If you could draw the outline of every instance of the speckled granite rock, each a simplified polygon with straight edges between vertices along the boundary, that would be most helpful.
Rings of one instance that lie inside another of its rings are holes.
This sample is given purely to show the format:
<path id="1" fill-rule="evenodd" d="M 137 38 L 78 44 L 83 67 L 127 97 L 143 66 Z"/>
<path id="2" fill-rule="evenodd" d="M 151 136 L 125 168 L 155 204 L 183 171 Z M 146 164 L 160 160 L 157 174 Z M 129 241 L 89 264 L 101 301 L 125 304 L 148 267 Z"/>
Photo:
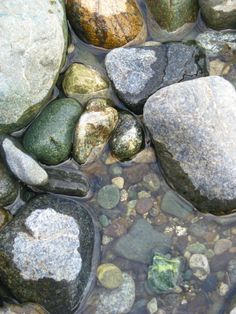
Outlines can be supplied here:
<path id="1" fill-rule="evenodd" d="M 126 113 L 119 113 L 119 120 L 116 129 L 115 129 L 109 142 L 110 148 L 113 155 L 120 160 L 125 160 L 130 159 L 140 151 L 142 147 L 144 140 L 144 134 L 143 130 L 141 126 L 137 120 L 133 115 Z"/>
<path id="2" fill-rule="evenodd" d="M 0 206 L 4 206 L 8 205 L 14 201 L 18 195 L 19 185 L 15 178 L 10 174 L 7 168 L 2 159 L 0 159 Z"/>
<path id="3" fill-rule="evenodd" d="M 92 218 L 85 207 L 74 201 L 45 195 L 32 200 L 18 215 L 17 217 L 6 226 L 0 235 L 0 268 L 1 280 L 17 299 L 22 302 L 32 301 L 44 306 L 51 314 L 66 313 L 73 313 L 77 309 L 88 293 L 95 275 L 98 259 L 99 244 L 97 230 Z"/>
<path id="4" fill-rule="evenodd" d="M 205 68 L 205 58 L 196 46 L 179 43 L 173 44 L 165 44 L 157 46 L 130 48 L 120 48 L 112 50 L 106 57 L 105 64 L 108 75 L 111 80 L 118 95 L 124 102 L 130 110 L 138 114 L 142 113 L 144 103 L 146 99 L 160 88 L 182 81 L 206 75 Z"/>
<path id="5" fill-rule="evenodd" d="M 48 181 L 48 176 L 46 171 L 30 156 L 24 152 L 21 146 L 14 138 L 6 137 L 2 142 L 1 152 L 6 161 L 7 164 L 12 173 L 20 180 L 26 184 L 36 186 L 45 185 Z"/>
<path id="6" fill-rule="evenodd" d="M 17 130 L 25 126 L 38 112 L 41 107 L 47 100 L 56 82 L 60 69 L 64 62 L 67 40 L 67 27 L 63 2 L 60 0 L 52 0 L 54 1 L 43 0 L 39 2 L 28 0 L 14 0 L 5 2 L 1 1 L 0 6 L 0 27 L 1 49 L 0 62 L 1 66 L 0 83 L 1 98 L 0 99 L 0 132 L 9 132 Z"/>
<path id="7" fill-rule="evenodd" d="M 140 11 L 137 4 L 136 0 L 78 0 L 67 0 L 66 4 L 67 16 L 73 28 L 79 37 L 89 44 L 109 49 L 122 46 L 134 41 L 137 42 L 144 41 L 146 36 L 146 27 Z"/>
<path id="8" fill-rule="evenodd" d="M 148 99 L 144 109 L 144 121 L 152 136 L 156 150 L 167 180 L 176 188 L 179 193 L 201 210 L 215 213 L 228 212 L 236 207 L 236 144 L 235 140 L 236 130 L 236 93 L 234 87 L 222 77 L 207 77 L 177 84 L 164 88 Z"/>
<path id="9" fill-rule="evenodd" d="M 223 29 L 236 29 L 236 4 L 234 0 L 199 0 L 199 4 L 201 8 L 201 13 L 208 26 L 214 29 L 220 30 Z"/>

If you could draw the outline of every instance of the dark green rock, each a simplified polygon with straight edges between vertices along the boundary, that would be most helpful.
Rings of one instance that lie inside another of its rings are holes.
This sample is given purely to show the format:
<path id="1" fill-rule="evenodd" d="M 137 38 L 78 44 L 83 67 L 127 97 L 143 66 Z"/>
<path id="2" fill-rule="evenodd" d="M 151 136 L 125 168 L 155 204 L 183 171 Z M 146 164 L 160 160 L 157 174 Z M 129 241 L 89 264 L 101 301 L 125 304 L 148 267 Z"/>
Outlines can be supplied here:
<path id="1" fill-rule="evenodd" d="M 198 13 L 198 0 L 171 0 L 173 1 L 165 0 L 147 0 L 147 2 L 151 12 L 159 25 L 161 26 L 161 28 L 166 30 L 169 32 L 174 32 L 185 24 L 194 23 L 196 22 Z"/>
<path id="2" fill-rule="evenodd" d="M 0 160 L 0 206 L 4 206 L 8 205 L 13 202 L 16 198 L 18 193 L 19 185 L 17 181 L 11 176 L 4 164 L 2 160 Z"/>
<path id="3" fill-rule="evenodd" d="M 117 186 L 112 184 L 113 185 L 107 185 L 100 189 L 98 193 L 97 200 L 98 203 L 102 208 L 107 209 L 111 209 L 117 206 L 119 202 L 120 198 L 120 194 L 119 190 Z"/>
<path id="4" fill-rule="evenodd" d="M 162 293 L 167 293 L 174 292 L 178 286 L 178 282 L 181 277 L 181 258 L 175 258 L 169 259 L 162 255 L 158 253 L 156 253 L 153 258 L 153 264 L 149 267 L 148 276 L 148 286 L 153 292 L 161 294 Z"/>
<path id="5" fill-rule="evenodd" d="M 4 229 L 0 235 L 0 271 L 1 281 L 10 291 L 19 302 L 34 302 L 40 304 L 52 314 L 64 313 L 71 314 L 80 311 L 80 306 L 82 306 L 93 284 L 99 257 L 100 245 L 99 241 L 98 230 L 90 211 L 85 205 L 71 200 L 45 195 L 43 195 L 30 201 Z M 53 211 L 55 217 L 60 217 L 59 224 L 51 223 L 44 219 L 40 225 L 37 221 L 36 212 L 44 213 L 49 211 Z M 79 228 L 79 248 L 72 250 L 70 255 L 70 242 L 76 241 L 76 246 L 78 241 L 78 234 L 70 237 L 71 227 L 74 228 Z M 72 268 L 68 268 L 68 264 L 75 255 L 78 256 L 78 252 L 83 260 L 80 264 L 81 269 L 77 272 L 77 264 L 71 264 Z M 53 265 L 61 265 L 61 270 Z M 63 219 L 69 222 L 67 227 Z M 31 253 L 26 256 L 26 252 L 30 250 Z M 40 238 L 41 231 L 45 231 Z M 57 254 L 59 254 L 59 264 L 57 258 Z M 30 225 L 29 217 L 33 223 Z M 46 243 L 43 242 L 45 236 L 46 238 Z M 26 261 L 28 266 L 24 268 Z M 71 274 L 74 279 L 71 281 Z"/>
<path id="6" fill-rule="evenodd" d="M 119 120 L 116 128 L 109 142 L 112 154 L 116 157 L 121 160 L 125 160 L 130 159 L 141 150 L 143 143 L 144 139 L 143 130 L 141 126 L 138 122 L 135 117 L 130 114 L 124 113 L 119 114 Z"/>
<path id="7" fill-rule="evenodd" d="M 82 111 L 80 104 L 76 100 L 68 98 L 63 99 L 59 99 L 52 102 L 48 105 L 32 124 L 26 132 L 23 139 L 24 146 L 31 155 L 43 163 L 53 165 L 62 162 L 68 158 L 70 154 L 72 145 L 72 139 L 75 125 Z"/>

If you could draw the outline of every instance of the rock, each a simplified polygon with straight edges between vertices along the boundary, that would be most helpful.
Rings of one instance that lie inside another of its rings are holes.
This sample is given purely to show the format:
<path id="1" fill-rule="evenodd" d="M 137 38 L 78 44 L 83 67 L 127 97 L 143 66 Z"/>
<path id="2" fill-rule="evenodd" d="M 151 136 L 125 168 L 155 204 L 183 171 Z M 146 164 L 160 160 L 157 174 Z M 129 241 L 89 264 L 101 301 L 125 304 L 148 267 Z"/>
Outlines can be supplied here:
<path id="1" fill-rule="evenodd" d="M 142 215 L 150 211 L 154 204 L 153 205 L 153 200 L 150 198 L 142 198 L 137 201 L 136 208 L 137 213 L 141 214 Z"/>
<path id="2" fill-rule="evenodd" d="M 0 308 L 0 313 L 3 314 L 47 314 L 48 312 L 39 305 L 31 303 L 27 303 L 22 305 L 12 304 L 7 304 L 3 306 L 5 307 Z"/>
<path id="3" fill-rule="evenodd" d="M 233 56 L 233 52 L 236 51 L 236 32 L 228 31 L 223 32 L 210 30 L 212 31 L 207 31 L 203 33 L 201 33 L 196 37 L 196 41 L 200 46 L 206 50 L 208 56 L 212 57 L 221 56 L 227 54 Z"/>
<path id="4" fill-rule="evenodd" d="M 101 264 L 97 269 L 97 277 L 99 281 L 102 286 L 108 289 L 115 289 L 121 286 L 122 282 L 123 282 L 123 278 L 121 270 L 116 266 L 114 264 L 110 264 L 109 263 L 105 264 Z"/>
<path id="5" fill-rule="evenodd" d="M 230 311 L 230 314 L 236 314 L 236 307 L 234 308 Z"/>
<path id="6" fill-rule="evenodd" d="M 12 220 L 13 217 L 12 216 L 9 212 L 2 208 L 0 208 L 0 230 L 8 223 Z"/>
<path id="7" fill-rule="evenodd" d="M 86 196 L 89 192 L 90 188 L 90 184 L 86 176 L 75 167 L 74 168 L 65 166 L 60 168 L 59 167 L 55 168 L 46 168 L 48 176 L 48 183 L 39 189 L 50 192 L 58 194 L 62 194 L 72 196 L 82 197 Z"/>
<path id="8" fill-rule="evenodd" d="M 135 0 L 127 1 L 129 0 L 111 0 L 109 3 L 105 0 L 68 0 L 66 6 L 67 12 L 67 16 L 72 26 L 76 33 L 81 39 L 90 44 L 107 49 L 111 49 L 125 45 L 129 43 L 145 42 L 146 32 L 146 27 L 139 9 Z"/>
<path id="9" fill-rule="evenodd" d="M 212 0 L 199 0 L 199 4 L 201 8 L 201 13 L 208 26 L 214 29 L 220 30 L 225 29 L 236 29 L 236 5 L 234 1 L 228 0 L 216 0 L 218 1 Z"/>
<path id="10" fill-rule="evenodd" d="M 17 181 L 11 175 L 1 159 L 0 160 L 0 206 L 5 206 L 10 204 L 13 203 L 17 196 L 18 195 L 19 185 Z"/>
<path id="11" fill-rule="evenodd" d="M 71 200 L 44 195 L 31 200 L 23 209 L 3 230 L 0 234 L 0 269 L 1 281 L 20 302 L 25 302 L 29 301 L 37 303 L 41 305 L 52 314 L 61 313 L 74 313 L 84 301 L 93 283 L 99 256 L 98 252 L 99 248 L 98 230 L 90 213 L 85 208 L 77 202 Z"/>
<path id="12" fill-rule="evenodd" d="M 162 29 L 166 30 L 168 32 L 175 32 L 180 29 L 182 29 L 190 31 L 193 27 L 197 19 L 198 11 L 198 5 L 197 0 L 175 0 L 170 2 L 165 0 L 148 0 L 147 3 L 149 8 L 155 19 Z"/>
<path id="13" fill-rule="evenodd" d="M 120 237 L 126 233 L 128 228 L 130 227 L 130 223 L 128 219 L 125 217 L 120 217 L 115 219 L 114 219 L 110 225 L 103 230 L 103 232 L 104 234 L 115 238 L 119 238 Z"/>
<path id="14" fill-rule="evenodd" d="M 1 54 L 0 59 L 1 68 L 0 85 L 1 96 L 0 103 L 0 132 L 12 132 L 20 129 L 28 124 L 36 115 L 40 109 L 46 102 L 50 96 L 58 77 L 60 69 L 64 62 L 67 43 L 67 25 L 65 15 L 63 2 L 60 0 L 51 1 L 45 0 L 38 2 L 27 0 L 16 0 L 6 3 L 1 2 L 0 7 L 1 14 L 0 19 Z"/>
<path id="15" fill-rule="evenodd" d="M 201 280 L 205 280 L 210 273 L 210 269 L 207 257 L 205 255 L 201 254 L 193 254 L 190 258 L 189 262 L 189 266 L 192 270 L 194 275 L 199 279 Z"/>
<path id="16" fill-rule="evenodd" d="M 160 180 L 156 174 L 154 173 L 148 173 L 148 174 L 144 176 L 143 180 L 144 184 L 150 191 L 155 192 L 159 190 L 160 186 Z"/>
<path id="17" fill-rule="evenodd" d="M 105 288 L 101 288 L 98 290 L 96 304 L 96 309 L 95 314 L 114 314 L 115 309 L 115 313 L 124 314 L 129 313 L 133 305 L 135 298 L 135 285 L 134 281 L 132 277 L 126 273 L 122 273 L 123 281 L 122 285 L 118 288 L 111 291 Z"/>
<path id="18" fill-rule="evenodd" d="M 162 168 L 168 182 L 174 186 L 178 192 L 200 210 L 205 212 L 209 211 L 216 214 L 223 212 L 228 212 L 236 207 L 236 156 L 235 152 L 236 146 L 235 138 L 236 130 L 235 120 L 236 116 L 236 93 L 234 87 L 222 77 L 207 77 L 172 85 L 159 91 L 147 101 L 144 111 L 144 121 L 151 134 Z"/>
<path id="19" fill-rule="evenodd" d="M 116 177 L 112 179 L 112 184 L 116 185 L 119 189 L 123 189 L 124 185 L 124 178 L 122 177 Z"/>
<path id="20" fill-rule="evenodd" d="M 156 314 L 158 309 L 157 299 L 156 298 L 152 298 L 147 304 L 147 309 L 149 314 Z"/>
<path id="21" fill-rule="evenodd" d="M 207 250 L 204 244 L 197 242 L 195 243 L 189 244 L 186 249 L 186 251 L 187 251 L 193 254 L 202 254 L 206 253 Z"/>
<path id="22" fill-rule="evenodd" d="M 134 116 L 130 114 L 124 113 L 119 114 L 119 120 L 116 128 L 111 137 L 109 143 L 111 151 L 114 156 L 120 160 L 125 160 L 130 159 L 140 151 L 144 141 L 144 137 L 143 130 L 141 126 Z"/>
<path id="23" fill-rule="evenodd" d="M 187 80 L 206 75 L 205 64 L 205 59 L 202 53 L 196 46 L 179 43 L 173 43 L 171 44 L 165 44 L 157 46 L 130 48 L 121 48 L 115 49 L 108 53 L 105 60 L 105 64 L 108 75 L 113 84 L 118 96 L 123 100 L 126 106 L 136 114 L 141 114 L 143 110 L 143 106 L 148 97 L 161 88 L 178 82 Z"/>
<path id="24" fill-rule="evenodd" d="M 132 160 L 134 162 L 138 164 L 148 163 L 152 163 L 156 162 L 156 159 L 155 152 L 152 147 L 149 147 L 144 149 L 135 156 Z"/>
<path id="25" fill-rule="evenodd" d="M 107 185 L 100 189 L 98 193 L 97 200 L 98 203 L 102 208 L 107 209 L 111 209 L 115 208 L 118 204 L 120 199 L 120 192 L 117 186 L 113 184 L 111 185 Z"/>
<path id="26" fill-rule="evenodd" d="M 104 99 L 92 99 L 88 104 L 85 111 L 82 114 L 77 124 L 75 132 L 73 148 L 73 154 L 74 158 L 77 162 L 81 164 L 90 163 L 96 160 L 101 154 L 106 144 L 118 121 L 118 114 L 117 110 L 113 108 L 108 100 Z"/>
<path id="27" fill-rule="evenodd" d="M 182 199 L 175 193 L 171 191 L 167 191 L 169 192 L 166 192 L 162 200 L 161 205 L 161 210 L 165 213 L 181 219 L 187 220 L 188 218 L 192 216 L 194 208 L 188 203 Z"/>
<path id="28" fill-rule="evenodd" d="M 228 239 L 220 239 L 217 241 L 216 242 L 214 246 L 214 253 L 217 255 L 223 254 L 225 252 L 229 250 L 232 246 L 232 241 Z"/>
<path id="29" fill-rule="evenodd" d="M 52 102 L 48 105 L 27 130 L 24 136 L 23 141 L 24 146 L 30 154 L 43 163 L 51 165 L 57 164 L 64 161 L 69 157 L 71 151 L 73 132 L 77 121 L 82 111 L 80 104 L 76 100 L 67 98 L 63 99 L 59 99 Z"/>
<path id="30" fill-rule="evenodd" d="M 64 92 L 68 97 L 72 97 L 77 99 L 83 104 L 91 98 L 106 95 L 109 85 L 103 76 L 96 70 L 86 65 L 77 63 L 72 63 L 66 71 L 62 84 Z"/>
<path id="31" fill-rule="evenodd" d="M 40 186 L 45 185 L 48 181 L 48 176 L 46 171 L 30 156 L 23 151 L 21 146 L 13 138 L 7 137 L 2 141 L 1 152 L 5 159 L 9 168 L 14 175 L 20 180 L 26 184 L 34 186 Z"/>
<path id="32" fill-rule="evenodd" d="M 174 292 L 177 288 L 180 280 L 181 274 L 181 258 L 175 258 L 169 259 L 159 253 L 155 253 L 153 258 L 153 262 L 148 271 L 148 287 L 154 292 L 158 294 Z"/>
<path id="33" fill-rule="evenodd" d="M 151 259 L 152 251 L 156 249 L 165 255 L 167 253 L 170 247 L 170 242 L 171 242 L 169 237 L 155 230 L 146 220 L 142 219 L 138 219 L 134 224 L 129 231 L 129 233 L 121 237 L 116 243 L 114 247 L 114 250 L 117 255 L 125 258 L 129 260 L 138 262 L 143 263 L 150 263 Z"/>

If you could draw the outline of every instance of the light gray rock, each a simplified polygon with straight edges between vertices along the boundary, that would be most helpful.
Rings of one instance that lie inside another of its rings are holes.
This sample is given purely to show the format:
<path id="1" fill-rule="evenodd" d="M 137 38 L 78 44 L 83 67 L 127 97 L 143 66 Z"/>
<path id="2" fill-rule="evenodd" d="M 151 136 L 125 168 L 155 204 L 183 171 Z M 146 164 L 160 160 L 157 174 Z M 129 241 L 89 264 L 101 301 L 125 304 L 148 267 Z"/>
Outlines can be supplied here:
<path id="1" fill-rule="evenodd" d="M 38 112 L 41 107 L 47 100 L 54 86 L 64 59 L 67 41 L 67 28 L 64 9 L 64 3 L 60 0 L 44 0 L 40 1 L 22 0 L 0 1 L 0 36 L 1 40 L 0 45 L 0 63 L 1 67 L 0 76 L 0 131 L 9 132 L 17 130 L 25 126 Z"/>
<path id="2" fill-rule="evenodd" d="M 210 269 L 208 260 L 206 256 L 202 254 L 193 254 L 190 258 L 189 262 L 189 266 L 192 270 L 194 275 L 199 279 L 201 280 L 205 280 L 210 273 Z"/>
<path id="3" fill-rule="evenodd" d="M 100 288 L 98 294 L 97 305 L 95 314 L 124 314 L 129 313 L 133 305 L 135 298 L 135 285 L 134 281 L 132 277 L 126 273 L 121 274 L 123 278 L 123 282 L 120 287 L 116 289 L 110 290 L 104 288 Z"/>
<path id="4" fill-rule="evenodd" d="M 167 180 L 188 200 L 201 210 L 216 213 L 231 211 L 236 205 L 236 144 L 235 140 L 236 132 L 236 93 L 234 87 L 227 81 L 220 77 L 207 77 L 177 84 L 164 88 L 148 99 L 144 111 L 144 121 L 151 133 L 155 147 Z"/>
<path id="5" fill-rule="evenodd" d="M 5 138 L 2 143 L 2 149 L 4 153 L 6 161 L 10 170 L 11 170 L 13 174 L 23 182 L 29 185 L 38 186 L 46 184 L 48 181 L 48 176 L 46 171 L 30 156 L 24 152 L 18 147 L 16 145 L 13 141 L 8 138 Z"/>

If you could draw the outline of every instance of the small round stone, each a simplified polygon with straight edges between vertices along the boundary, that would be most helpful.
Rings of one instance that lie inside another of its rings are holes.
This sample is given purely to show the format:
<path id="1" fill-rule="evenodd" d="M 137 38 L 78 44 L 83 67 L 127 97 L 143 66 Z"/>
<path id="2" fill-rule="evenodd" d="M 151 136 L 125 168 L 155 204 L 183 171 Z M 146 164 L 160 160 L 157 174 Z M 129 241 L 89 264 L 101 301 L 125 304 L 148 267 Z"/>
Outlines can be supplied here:
<path id="1" fill-rule="evenodd" d="M 123 281 L 122 273 L 120 269 L 116 266 L 113 264 L 107 263 L 105 264 L 101 264 L 97 269 L 97 277 L 102 286 L 108 289 L 114 289 L 120 287 Z"/>
<path id="2" fill-rule="evenodd" d="M 232 246 L 232 241 L 228 239 L 219 239 L 215 244 L 214 249 L 214 253 L 217 255 L 223 254 L 225 252 L 229 250 Z"/>
<path id="3" fill-rule="evenodd" d="M 152 298 L 147 304 L 147 309 L 149 314 L 155 314 L 157 312 L 158 308 L 157 300 L 156 298 Z"/>
<path id="4" fill-rule="evenodd" d="M 107 185 L 102 188 L 99 190 L 97 199 L 98 203 L 102 208 L 107 209 L 111 209 L 115 207 L 116 207 L 119 202 L 120 198 L 120 193 L 118 188 L 116 185 L 112 184 L 113 185 Z"/>
<path id="5" fill-rule="evenodd" d="M 119 189 L 123 189 L 124 185 L 124 178 L 120 177 L 116 177 L 112 179 L 112 183 L 118 187 Z"/>
<path id="6" fill-rule="evenodd" d="M 209 263 L 207 258 L 205 255 L 201 254 L 194 254 L 190 257 L 189 264 L 190 268 L 192 269 L 193 273 L 197 278 L 201 280 L 205 280 L 210 273 Z"/>
<path id="7" fill-rule="evenodd" d="M 142 215 L 148 212 L 149 212 L 149 211 L 153 206 L 153 200 L 150 198 L 142 198 L 137 201 L 136 209 L 137 213 L 138 213 Z"/>

